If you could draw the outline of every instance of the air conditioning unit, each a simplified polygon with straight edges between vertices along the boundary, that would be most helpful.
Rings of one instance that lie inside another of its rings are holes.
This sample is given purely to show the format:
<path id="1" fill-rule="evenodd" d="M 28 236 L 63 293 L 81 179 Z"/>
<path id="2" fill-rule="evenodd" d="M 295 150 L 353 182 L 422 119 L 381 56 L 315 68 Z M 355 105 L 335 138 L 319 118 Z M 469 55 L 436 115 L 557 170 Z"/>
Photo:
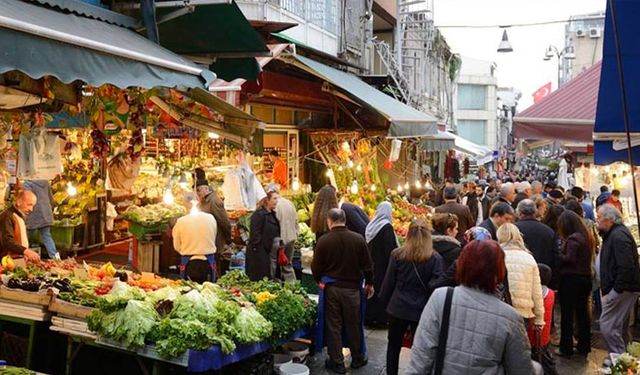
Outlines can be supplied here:
<path id="1" fill-rule="evenodd" d="M 582 29 L 577 29 L 575 33 L 576 37 L 581 38 L 585 37 L 586 34 L 584 30 Z"/>
<path id="2" fill-rule="evenodd" d="M 600 38 L 601 36 L 601 30 L 598 28 L 590 28 L 589 31 L 589 37 L 593 39 Z"/>

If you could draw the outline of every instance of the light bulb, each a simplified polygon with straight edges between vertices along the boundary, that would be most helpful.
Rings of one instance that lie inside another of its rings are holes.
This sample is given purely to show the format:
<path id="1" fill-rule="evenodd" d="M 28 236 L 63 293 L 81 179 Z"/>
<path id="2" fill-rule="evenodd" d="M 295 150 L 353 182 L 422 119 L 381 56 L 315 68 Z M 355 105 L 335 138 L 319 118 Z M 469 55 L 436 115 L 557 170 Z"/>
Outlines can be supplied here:
<path id="1" fill-rule="evenodd" d="M 354 165 L 353 161 L 349 159 L 347 163 L 347 164 L 349 168 L 353 168 L 354 166 Z"/>
<path id="2" fill-rule="evenodd" d="M 356 167 L 356 171 L 361 172 L 362 171 L 362 167 L 363 166 L 359 165 Z"/>
<path id="3" fill-rule="evenodd" d="M 294 177 L 292 184 L 292 189 L 295 193 L 296 192 L 300 190 L 300 183 L 298 177 Z"/>
<path id="4" fill-rule="evenodd" d="M 402 185 L 398 184 L 397 188 L 397 192 L 402 192 L 403 190 L 403 189 Z"/>
<path id="5" fill-rule="evenodd" d="M 375 192 L 377 189 L 375 184 L 372 184 L 370 187 L 370 191 Z"/>
<path id="6" fill-rule="evenodd" d="M 350 188 L 350 192 L 353 194 L 358 194 L 359 189 L 358 186 L 357 180 L 354 179 L 352 183 Z"/>
<path id="7" fill-rule="evenodd" d="M 332 169 L 328 169 L 325 174 L 327 178 L 328 177 L 330 177 L 334 174 L 333 173 Z"/>
<path id="8" fill-rule="evenodd" d="M 77 193 L 77 189 L 73 186 L 71 182 L 68 182 L 67 185 L 67 194 L 72 197 L 76 195 Z"/>
<path id="9" fill-rule="evenodd" d="M 404 188 L 405 190 L 409 190 L 410 186 L 408 182 L 406 182 L 404 186 Z"/>
<path id="10" fill-rule="evenodd" d="M 428 190 L 432 190 L 433 188 L 432 184 L 428 181 L 425 184 L 425 188 Z"/>
<path id="11" fill-rule="evenodd" d="M 167 189 L 164 194 L 163 197 L 163 202 L 168 205 L 170 205 L 174 204 L 175 200 L 175 198 L 171 190 L 169 189 Z"/>
<path id="12" fill-rule="evenodd" d="M 341 166 L 339 166 L 338 169 L 338 171 L 342 172 L 343 171 L 343 167 Z"/>
<path id="13" fill-rule="evenodd" d="M 415 182 L 415 186 L 417 189 L 421 189 L 422 188 L 422 184 L 421 184 L 420 180 L 416 180 Z"/>
<path id="14" fill-rule="evenodd" d="M 220 136 L 217 133 L 213 132 L 208 132 L 208 134 L 207 134 L 209 139 L 219 139 Z"/>

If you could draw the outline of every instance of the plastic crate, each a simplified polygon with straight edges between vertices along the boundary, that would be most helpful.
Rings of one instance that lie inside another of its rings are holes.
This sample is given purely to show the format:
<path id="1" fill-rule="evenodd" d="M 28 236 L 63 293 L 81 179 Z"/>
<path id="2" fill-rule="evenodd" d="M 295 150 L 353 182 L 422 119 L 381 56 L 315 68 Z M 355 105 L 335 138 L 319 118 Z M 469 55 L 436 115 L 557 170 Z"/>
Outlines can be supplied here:
<path id="1" fill-rule="evenodd" d="M 156 235 L 160 234 L 168 228 L 168 224 L 163 222 L 149 226 L 145 226 L 141 224 L 129 221 L 129 226 L 128 231 L 133 235 L 139 240 L 145 240 L 147 236 Z"/>
<path id="2" fill-rule="evenodd" d="M 74 233 L 77 226 L 52 226 L 50 229 L 51 235 L 58 251 L 68 251 L 73 248 L 74 240 Z"/>

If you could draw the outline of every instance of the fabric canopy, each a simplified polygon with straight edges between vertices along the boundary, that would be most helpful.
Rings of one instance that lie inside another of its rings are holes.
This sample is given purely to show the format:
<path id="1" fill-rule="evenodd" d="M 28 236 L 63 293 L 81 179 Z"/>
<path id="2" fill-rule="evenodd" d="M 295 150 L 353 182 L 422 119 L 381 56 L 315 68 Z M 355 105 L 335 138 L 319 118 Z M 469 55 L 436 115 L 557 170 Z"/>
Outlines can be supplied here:
<path id="1" fill-rule="evenodd" d="M 492 157 L 493 151 L 487 147 L 476 144 L 458 135 L 448 132 L 438 130 L 438 135 L 422 137 L 421 140 L 421 146 L 424 151 L 445 151 L 451 149 L 455 149 L 471 156 L 476 161 L 481 164 L 485 164 L 493 159 Z"/>
<path id="2" fill-rule="evenodd" d="M 156 87 L 180 87 L 184 88 L 207 87 L 215 78 L 215 74 L 157 45 L 131 30 L 94 19 L 58 11 L 18 0 L 0 0 L 0 73 L 17 70 L 37 79 L 49 75 L 67 84 L 78 80 L 93 86 L 111 84 L 120 88 L 135 87 L 151 88 Z"/>
<path id="3" fill-rule="evenodd" d="M 594 145 L 594 163 L 599 164 L 608 164 L 618 161 L 629 162 L 627 148 L 621 82 L 618 68 L 620 63 L 623 69 L 625 88 L 627 99 L 627 111 L 629 123 L 629 130 L 632 140 L 634 164 L 640 165 L 640 148 L 635 146 L 640 136 L 640 106 L 637 105 L 640 100 L 640 42 L 636 27 L 637 21 L 640 16 L 640 3 L 632 0 L 613 0 L 614 9 L 611 2 L 607 2 L 604 38 L 602 72 L 600 83 L 596 118 L 593 135 Z M 620 50 L 622 58 L 620 62 L 617 57 L 613 20 L 612 16 L 615 16 Z"/>
<path id="4" fill-rule="evenodd" d="M 598 62 L 558 89 L 550 94 L 541 101 L 534 104 L 516 116 L 513 121 L 513 132 L 515 137 L 522 139 L 539 140 L 548 139 L 578 142 L 591 142 L 593 127 L 595 117 L 602 63 Z"/>
<path id="5" fill-rule="evenodd" d="M 296 54 L 294 64 L 304 70 L 327 81 L 336 87 L 344 91 L 355 100 L 371 108 L 387 119 L 390 123 L 388 137 L 400 138 L 419 137 L 437 134 L 437 119 L 432 115 L 422 112 L 396 100 L 362 81 L 355 75 L 341 71 L 300 55 Z"/>

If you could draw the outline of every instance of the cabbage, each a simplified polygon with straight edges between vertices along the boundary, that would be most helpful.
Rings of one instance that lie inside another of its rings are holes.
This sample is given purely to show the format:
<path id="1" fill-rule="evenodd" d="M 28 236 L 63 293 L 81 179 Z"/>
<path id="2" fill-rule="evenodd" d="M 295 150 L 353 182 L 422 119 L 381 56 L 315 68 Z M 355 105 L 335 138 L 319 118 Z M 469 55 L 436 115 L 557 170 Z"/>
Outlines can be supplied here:
<path id="1" fill-rule="evenodd" d="M 164 287 L 153 291 L 147 292 L 147 300 L 154 303 L 158 302 L 162 300 L 168 300 L 173 301 L 177 299 L 181 294 L 180 290 L 174 288 L 169 286 Z"/>
<path id="2" fill-rule="evenodd" d="M 234 321 L 234 326 L 239 333 L 236 337 L 236 341 L 245 344 L 252 344 L 260 342 L 270 337 L 272 333 L 272 324 L 268 321 L 256 310 L 252 307 L 244 307 L 236 317 Z"/>
<path id="3" fill-rule="evenodd" d="M 131 300 L 126 303 L 126 308 L 107 313 L 96 308 L 87 318 L 89 329 L 104 337 L 123 343 L 127 348 L 138 348 L 144 346 L 146 336 L 155 327 L 159 320 L 159 316 L 151 303 L 137 300 Z"/>
<path id="4" fill-rule="evenodd" d="M 105 312 L 110 312 L 124 308 L 129 300 L 145 300 L 145 293 L 139 288 L 130 286 L 126 283 L 120 281 L 116 281 L 113 286 L 110 292 L 99 299 L 97 305 L 98 308 Z"/>

